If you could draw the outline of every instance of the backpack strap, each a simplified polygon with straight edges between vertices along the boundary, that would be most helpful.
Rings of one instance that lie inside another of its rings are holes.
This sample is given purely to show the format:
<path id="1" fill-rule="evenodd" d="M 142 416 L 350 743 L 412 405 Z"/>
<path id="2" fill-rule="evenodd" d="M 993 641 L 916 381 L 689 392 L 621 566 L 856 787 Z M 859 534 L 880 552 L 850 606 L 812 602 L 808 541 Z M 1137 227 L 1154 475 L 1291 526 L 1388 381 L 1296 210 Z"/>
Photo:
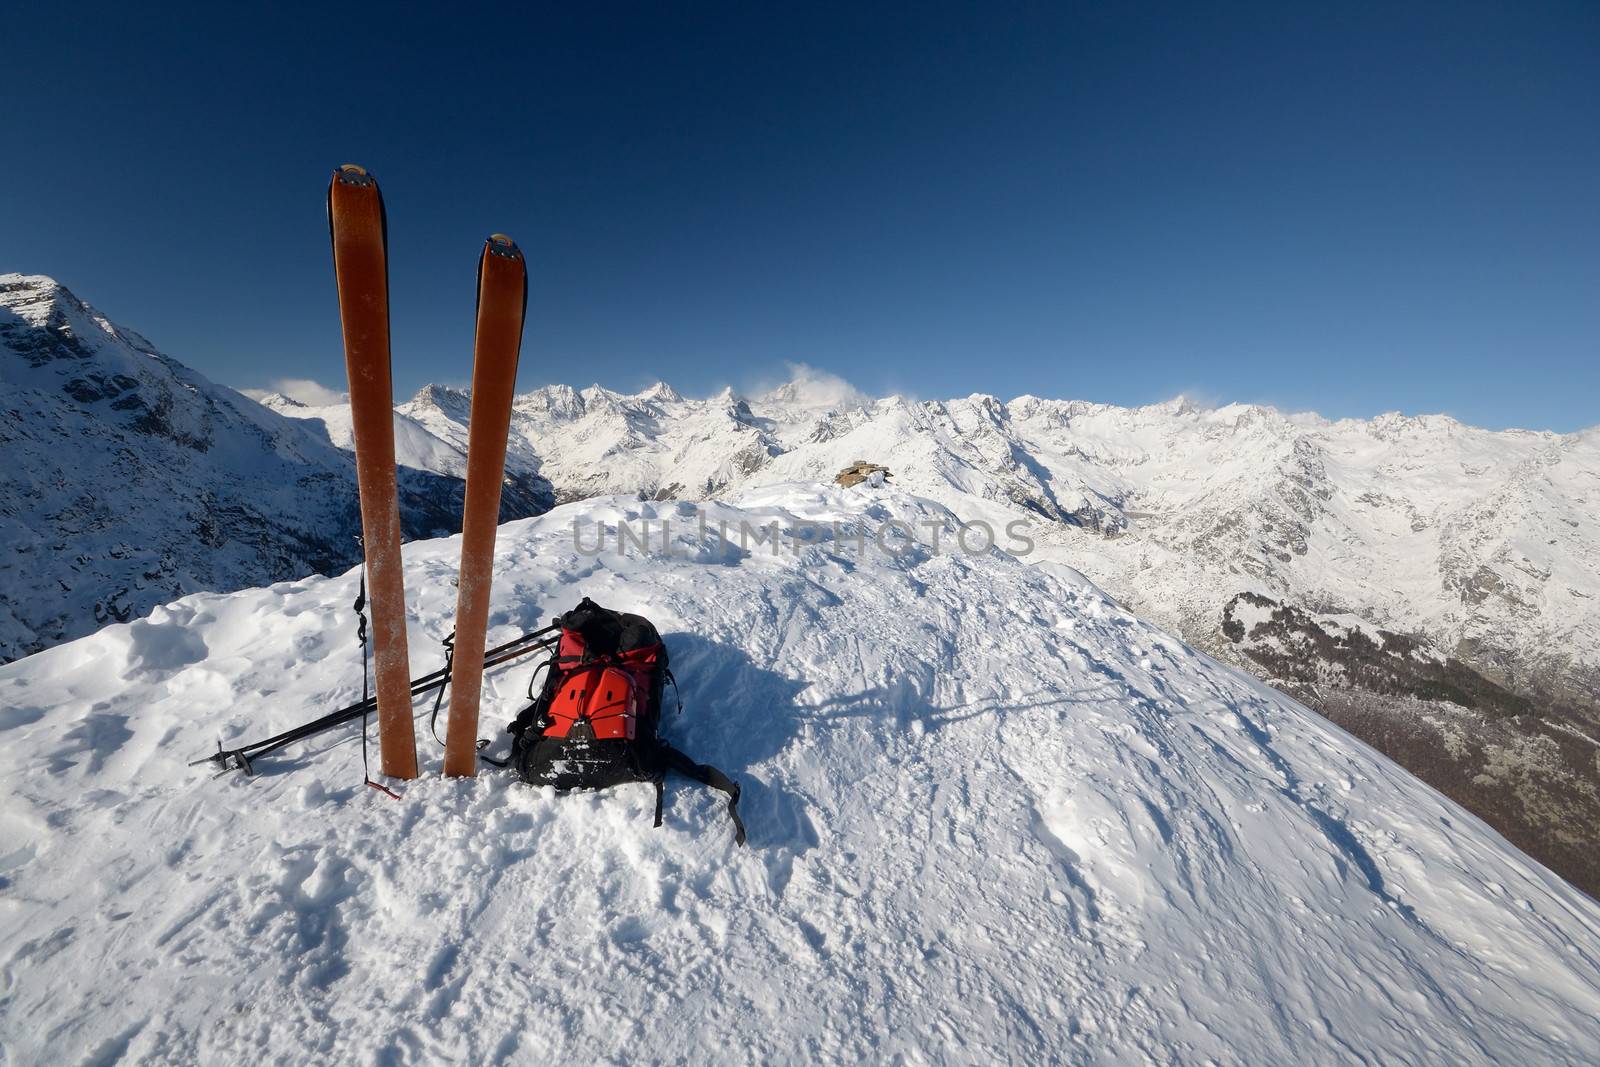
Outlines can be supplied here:
<path id="1" fill-rule="evenodd" d="M 453 663 L 455 630 L 441 640 L 445 658 L 444 675 L 447 680 L 445 685 L 440 687 L 430 715 L 430 732 L 437 742 L 444 748 L 445 742 L 439 736 L 437 732 L 437 720 L 448 686 L 448 679 L 453 677 L 452 671 Z"/>
<path id="2" fill-rule="evenodd" d="M 684 708 L 681 692 L 679 688 L 675 677 L 669 668 L 663 668 L 663 676 L 665 683 L 670 683 L 673 687 L 677 705 L 677 713 L 681 715 Z M 663 686 L 663 698 L 664 696 L 664 684 Z"/>
<path id="3" fill-rule="evenodd" d="M 663 766 L 676 771 L 704 785 L 728 794 L 727 810 L 735 826 L 735 842 L 742 847 L 746 840 L 746 830 L 738 812 L 737 806 L 741 791 L 738 783 L 716 768 L 698 763 L 665 741 L 657 741 L 657 747 Z M 658 781 L 658 799 L 655 825 L 661 825 L 661 785 Z"/>

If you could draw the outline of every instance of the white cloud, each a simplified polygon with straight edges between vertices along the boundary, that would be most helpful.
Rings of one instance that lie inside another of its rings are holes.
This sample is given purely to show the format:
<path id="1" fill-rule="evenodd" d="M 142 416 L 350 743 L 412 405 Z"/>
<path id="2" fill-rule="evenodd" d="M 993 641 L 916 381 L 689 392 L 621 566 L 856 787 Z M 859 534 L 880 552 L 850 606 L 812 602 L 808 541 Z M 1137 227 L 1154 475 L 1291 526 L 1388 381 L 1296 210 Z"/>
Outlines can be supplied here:
<path id="1" fill-rule="evenodd" d="M 871 404 L 871 399 L 839 375 L 798 362 L 787 362 L 786 366 L 789 374 L 789 380 L 772 388 L 760 390 L 767 395 L 806 407 L 825 407 L 842 408 Z"/>
<path id="2" fill-rule="evenodd" d="M 304 405 L 320 407 L 347 403 L 348 395 L 344 392 L 333 389 L 311 379 L 297 378 L 284 378 L 271 381 L 266 389 L 242 388 L 236 391 L 258 401 L 271 394 L 281 394 Z"/>

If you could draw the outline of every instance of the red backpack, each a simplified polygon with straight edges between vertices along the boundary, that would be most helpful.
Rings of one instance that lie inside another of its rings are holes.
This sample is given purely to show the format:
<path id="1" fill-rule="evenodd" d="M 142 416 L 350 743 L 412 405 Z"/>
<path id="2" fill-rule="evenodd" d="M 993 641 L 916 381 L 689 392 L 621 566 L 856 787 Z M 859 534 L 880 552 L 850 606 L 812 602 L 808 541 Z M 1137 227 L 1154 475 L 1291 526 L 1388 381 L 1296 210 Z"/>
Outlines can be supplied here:
<path id="1" fill-rule="evenodd" d="M 695 762 L 658 736 L 665 683 L 672 681 L 667 651 L 655 627 L 641 616 L 608 610 L 585 598 L 577 607 L 554 620 L 561 632 L 554 656 L 537 667 L 529 688 L 530 698 L 542 670 L 545 680 L 538 695 L 507 728 L 513 737 L 510 765 L 528 783 L 554 786 L 558 791 L 605 788 L 628 782 L 652 782 L 656 788 L 655 826 L 662 825 L 665 775 L 670 769 L 727 794 L 737 844 L 745 843 L 745 829 L 737 810 L 740 786 L 718 769 Z"/>

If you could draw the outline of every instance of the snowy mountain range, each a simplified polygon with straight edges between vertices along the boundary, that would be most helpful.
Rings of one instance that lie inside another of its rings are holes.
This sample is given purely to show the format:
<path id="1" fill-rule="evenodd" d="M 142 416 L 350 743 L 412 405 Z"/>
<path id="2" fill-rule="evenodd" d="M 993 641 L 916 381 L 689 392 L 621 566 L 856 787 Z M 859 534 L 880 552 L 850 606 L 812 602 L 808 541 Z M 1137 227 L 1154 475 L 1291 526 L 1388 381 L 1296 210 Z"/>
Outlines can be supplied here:
<path id="1" fill-rule="evenodd" d="M 117 325 L 48 277 L 0 274 L 0 443 L 6 473 L 0 493 L 0 662 L 88 633 L 106 623 L 141 617 L 155 607 L 198 589 L 233 589 L 344 569 L 360 558 L 353 461 L 316 424 L 287 419 L 165 356 L 140 335 Z M 411 537 L 444 534 L 459 528 L 460 472 L 441 455 L 401 471 L 402 521 Z M 507 518 L 540 512 L 551 504 L 548 488 L 531 483 L 507 494 Z"/>
<path id="2" fill-rule="evenodd" d="M 1030 559 L 1060 561 L 1081 570 L 1135 612 L 1286 689 L 1400 760 L 1593 893 L 1600 887 L 1600 427 L 1570 435 L 1477 429 L 1443 416 L 1332 420 L 1249 405 L 1202 408 L 1182 400 L 1140 408 L 1023 397 L 1005 403 L 988 395 L 941 402 L 866 398 L 842 382 L 811 374 L 761 396 L 685 399 L 664 383 L 630 396 L 599 387 L 546 386 L 517 398 L 510 461 L 528 476 L 546 477 L 561 500 L 620 493 L 655 498 L 701 499 L 787 481 L 829 481 L 841 467 L 859 458 L 890 465 L 894 484 L 999 529 L 1024 519 L 1036 544 Z M 457 391 L 430 386 L 398 409 L 409 422 L 459 449 L 465 442 L 467 398 Z M 1412 667 L 1381 669 L 1348 639 L 1351 631 L 1408 648 Z M 1282 608 L 1241 625 L 1240 597 Z M 348 417 L 340 408 L 288 410 L 333 425 Z"/>
<path id="3" fill-rule="evenodd" d="M 730 491 L 703 508 L 711 524 L 837 532 L 791 553 L 746 550 L 688 522 L 693 504 L 610 495 L 501 527 L 491 643 L 531 629 L 584 596 L 655 620 L 669 649 L 685 707 L 663 723 L 668 737 L 740 779 L 749 847 L 737 849 L 720 799 L 671 782 L 661 830 L 648 783 L 562 797 L 489 766 L 475 781 L 445 780 L 423 723 L 423 778 L 397 785 L 399 801 L 362 786 L 359 732 L 351 725 L 218 780 L 187 760 L 294 725 L 360 694 L 349 612 L 360 574 L 191 597 L 0 668 L 0 1056 L 13 1063 L 766 1063 L 1592 1064 L 1600 1058 L 1600 906 L 1519 852 L 1481 821 L 1304 706 L 1139 620 L 1070 568 L 1000 552 L 936 552 L 964 516 L 901 489 L 828 487 L 811 480 Z M 407 547 L 408 620 L 416 674 L 439 666 L 438 642 L 453 626 L 458 538 Z M 580 556 L 569 533 L 574 523 L 673 522 L 670 549 L 649 558 L 617 548 Z M 484 730 L 508 720 L 526 699 L 528 663 L 486 677 Z M 895 555 L 876 550 L 871 531 L 890 517 L 919 532 Z"/>
<path id="4" fill-rule="evenodd" d="M 518 396 L 512 422 L 506 517 L 600 495 L 703 501 L 773 484 L 829 482 L 838 469 L 859 458 L 890 466 L 893 486 L 1000 529 L 1022 520 L 1035 547 L 1026 560 L 1072 565 L 1140 616 L 1292 693 L 1401 761 L 1590 892 L 1600 892 L 1600 491 L 1600 427 L 1572 435 L 1475 429 L 1439 415 L 1335 421 L 1244 404 L 1207 409 L 1182 400 L 1139 408 L 1035 398 L 871 399 L 829 376 L 804 373 L 764 395 L 685 398 L 664 383 L 635 394 L 555 384 Z M 355 521 L 347 410 L 267 395 L 259 406 L 186 370 L 46 280 L 6 276 L 0 366 L 22 386 L 9 391 L 5 446 L 25 475 L 0 498 L 9 538 L 25 548 L 0 565 L 6 645 L 13 655 L 88 631 L 105 619 L 135 617 L 182 591 L 246 587 L 352 563 Z M 463 391 L 431 385 L 397 408 L 396 428 L 413 534 L 454 529 L 469 401 Z M 198 450 L 140 413 L 164 410 L 177 427 L 209 418 L 209 446 Z M 132 384 L 102 397 L 120 373 Z M 138 467 L 107 470 L 106 455 Z M 76 452 L 48 442 L 80 438 Z"/>
<path id="5" fill-rule="evenodd" d="M 954 401 L 868 400 L 842 387 L 801 380 L 755 399 L 726 392 L 705 400 L 684 399 L 663 383 L 636 395 L 550 385 L 517 398 L 510 461 L 519 475 L 543 477 L 563 501 L 611 493 L 700 500 L 744 487 L 798 479 L 828 481 L 841 466 L 862 457 L 892 466 L 895 484 L 975 517 L 1031 519 L 1040 554 L 1070 561 L 1139 612 L 1206 644 L 1224 646 L 1223 605 L 1241 591 L 1278 598 L 1321 616 L 1355 616 L 1376 627 L 1418 636 L 1498 683 L 1556 706 L 1593 704 L 1600 693 L 1600 427 L 1569 435 L 1476 429 L 1440 415 L 1333 421 L 1244 404 L 1204 410 L 1181 401 L 1133 409 L 1071 401 L 976 396 Z M 398 408 L 407 423 L 424 430 L 408 462 L 433 470 L 440 440 L 454 458 L 465 445 L 467 396 L 432 385 Z M 334 426 L 348 414 L 268 399 L 269 407 Z"/>

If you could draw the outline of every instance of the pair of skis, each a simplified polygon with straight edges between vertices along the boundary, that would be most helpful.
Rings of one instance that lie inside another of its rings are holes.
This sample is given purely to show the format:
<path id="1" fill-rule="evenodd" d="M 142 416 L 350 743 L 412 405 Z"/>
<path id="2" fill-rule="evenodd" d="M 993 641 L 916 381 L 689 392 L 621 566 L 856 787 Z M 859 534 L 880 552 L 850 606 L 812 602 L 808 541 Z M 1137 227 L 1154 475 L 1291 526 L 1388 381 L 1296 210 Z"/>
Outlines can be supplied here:
<path id="1" fill-rule="evenodd" d="M 394 434 L 389 320 L 386 216 L 377 182 L 362 168 L 348 163 L 333 174 L 328 195 L 328 212 L 349 382 L 368 590 L 371 606 L 381 771 L 388 776 L 408 780 L 418 775 L 408 650 Z M 476 775 L 476 741 L 494 553 L 508 432 L 526 305 L 526 267 L 521 253 L 509 237 L 498 233 L 487 240 L 479 261 L 468 457 L 457 612 L 444 769 L 446 776 Z"/>

